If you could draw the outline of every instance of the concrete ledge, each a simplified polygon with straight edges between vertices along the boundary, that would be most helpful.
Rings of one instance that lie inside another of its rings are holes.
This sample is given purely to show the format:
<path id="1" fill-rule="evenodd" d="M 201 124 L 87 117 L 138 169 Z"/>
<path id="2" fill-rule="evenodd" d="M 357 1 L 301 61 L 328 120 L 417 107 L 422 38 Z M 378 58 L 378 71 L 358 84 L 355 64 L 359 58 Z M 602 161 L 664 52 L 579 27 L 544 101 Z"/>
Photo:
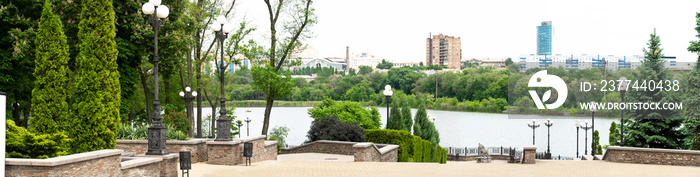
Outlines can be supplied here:
<path id="1" fill-rule="evenodd" d="M 385 154 L 391 151 L 399 148 L 399 145 L 387 145 L 379 149 L 379 151 L 381 154 Z"/>
<path id="2" fill-rule="evenodd" d="M 276 146 L 277 145 L 277 141 L 265 141 L 265 146 L 274 146 L 272 145 Z"/>
<path id="3" fill-rule="evenodd" d="M 6 158 L 5 163 L 7 165 L 12 165 L 35 166 L 48 166 L 46 167 L 57 166 L 72 163 L 89 160 L 96 159 L 109 156 L 117 155 L 121 155 L 123 152 L 123 150 L 109 149 L 104 150 L 94 151 L 64 156 L 45 159 L 28 159 L 10 158 Z"/>
<path id="4" fill-rule="evenodd" d="M 533 145 L 525 145 L 524 147 L 523 145 L 523 150 L 536 150 L 537 147 Z"/>
<path id="5" fill-rule="evenodd" d="M 121 169 L 127 169 L 140 166 L 157 163 L 158 163 L 164 160 L 161 158 L 141 157 L 143 158 L 121 158 L 124 159 L 129 159 L 126 161 L 121 162 Z"/>
<path id="6" fill-rule="evenodd" d="M 245 142 L 249 142 L 262 139 L 262 140 L 266 140 L 266 136 L 264 135 L 260 135 L 256 136 L 251 136 L 239 138 L 233 139 L 235 141 Z"/>
<path id="7" fill-rule="evenodd" d="M 206 144 L 209 145 L 234 145 L 239 144 L 242 142 L 240 141 L 235 140 L 231 141 L 206 141 Z"/>
<path id="8" fill-rule="evenodd" d="M 179 154 L 177 153 L 169 153 L 171 154 L 161 155 L 148 155 L 142 154 L 135 156 L 137 157 L 154 158 L 159 158 L 163 160 L 167 160 L 175 158 L 179 158 Z"/>
<path id="9" fill-rule="evenodd" d="M 651 164 L 668 165 L 687 166 L 700 166 L 700 151 L 696 150 L 663 149 L 659 148 L 646 148 L 630 147 L 608 146 L 608 147 L 602 160 L 613 162 L 630 163 Z"/>
<path id="10" fill-rule="evenodd" d="M 353 148 L 365 148 L 369 147 L 373 145 L 372 143 L 368 143 L 364 142 L 365 143 L 357 143 L 353 145 Z M 376 147 L 375 148 L 376 150 Z"/>

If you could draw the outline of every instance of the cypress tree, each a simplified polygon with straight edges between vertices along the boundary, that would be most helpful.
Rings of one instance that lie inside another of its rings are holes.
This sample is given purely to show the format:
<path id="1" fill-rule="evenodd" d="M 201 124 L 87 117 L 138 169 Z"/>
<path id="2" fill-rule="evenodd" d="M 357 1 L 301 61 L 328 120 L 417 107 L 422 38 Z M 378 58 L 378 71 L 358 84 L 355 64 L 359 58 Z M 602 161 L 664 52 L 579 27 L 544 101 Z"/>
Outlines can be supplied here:
<path id="1" fill-rule="evenodd" d="M 402 120 L 402 116 L 399 107 L 400 101 L 401 100 L 397 99 L 396 100 L 395 99 L 391 105 L 390 114 L 390 116 L 387 125 L 387 129 L 402 130 L 404 129 Z"/>
<path id="2" fill-rule="evenodd" d="M 31 102 L 32 106 L 31 112 L 32 116 L 30 127 L 30 131 L 39 134 L 51 134 L 68 130 L 68 118 L 69 110 L 67 101 L 68 95 L 68 83 L 69 85 L 68 72 L 69 48 L 67 44 L 67 39 L 62 28 L 62 23 L 58 16 L 53 14 L 53 9 L 51 4 L 47 0 L 44 4 L 35 43 L 36 43 L 36 54 L 34 75 L 36 79 L 34 83 Z"/>
<path id="3" fill-rule="evenodd" d="M 599 154 L 598 155 L 602 154 L 602 146 L 600 144 L 600 140 L 599 131 L 597 130 L 596 129 L 593 133 L 591 149 L 593 149 L 595 150 L 595 154 Z"/>
<path id="4" fill-rule="evenodd" d="M 114 148 L 116 144 L 115 133 L 119 126 L 120 118 L 119 114 L 120 96 L 120 90 L 119 75 L 116 62 L 118 53 L 115 40 L 115 27 L 114 20 L 115 16 L 111 0 L 83 0 L 81 6 L 82 8 L 78 36 L 80 42 L 78 46 L 79 52 L 75 65 L 76 71 L 74 101 L 72 108 L 73 118 L 71 125 L 71 137 L 73 141 L 70 149 L 75 153 L 104 149 Z"/>
<path id="5" fill-rule="evenodd" d="M 413 124 L 413 122 L 411 112 L 411 108 L 409 107 L 409 103 L 404 103 L 402 108 L 401 111 L 402 116 L 403 130 L 410 132 L 411 132 L 411 128 Z"/>
<path id="6" fill-rule="evenodd" d="M 618 129 L 617 130 L 617 126 L 616 122 L 613 121 L 609 129 L 609 145 L 611 146 L 615 146 L 619 145 L 619 133 L 620 133 Z"/>
<path id="7" fill-rule="evenodd" d="M 421 103 L 417 111 L 414 119 L 413 128 L 413 135 L 421 137 L 423 137 L 423 127 L 421 127 L 422 123 L 422 121 L 427 120 L 427 114 L 426 107 L 424 101 L 421 101 Z"/>
<path id="8" fill-rule="evenodd" d="M 682 144 L 682 134 L 678 130 L 683 119 L 677 119 L 681 116 L 679 110 L 649 109 L 634 109 L 629 111 L 630 121 L 625 122 L 625 132 L 624 145 L 638 147 L 663 148 L 679 148 Z M 644 49 L 645 57 L 641 66 L 637 68 L 637 72 L 635 72 L 627 92 L 629 100 L 625 102 L 677 103 L 681 101 L 677 92 L 671 91 L 660 91 L 663 89 L 655 89 L 653 90 L 641 88 L 637 91 L 633 84 L 635 80 L 639 82 L 650 81 L 673 81 L 672 75 L 669 69 L 664 67 L 664 60 L 660 58 L 663 56 L 660 39 L 654 30 L 647 45 L 648 47 Z"/>
<path id="9" fill-rule="evenodd" d="M 687 88 L 686 88 L 684 104 L 685 110 L 685 118 L 684 125 L 682 129 L 685 136 L 688 136 L 684 140 L 687 147 L 692 150 L 700 150 L 700 128 L 697 126 L 700 125 L 700 97 L 697 96 L 700 95 L 700 65 L 696 64 L 692 70 L 687 76 L 686 81 L 682 84 L 686 84 Z M 699 54 L 698 61 L 700 61 L 700 41 L 691 41 L 691 43 L 687 50 L 694 53 Z M 700 38 L 700 13 L 696 13 L 696 30 L 698 34 L 695 36 Z"/>

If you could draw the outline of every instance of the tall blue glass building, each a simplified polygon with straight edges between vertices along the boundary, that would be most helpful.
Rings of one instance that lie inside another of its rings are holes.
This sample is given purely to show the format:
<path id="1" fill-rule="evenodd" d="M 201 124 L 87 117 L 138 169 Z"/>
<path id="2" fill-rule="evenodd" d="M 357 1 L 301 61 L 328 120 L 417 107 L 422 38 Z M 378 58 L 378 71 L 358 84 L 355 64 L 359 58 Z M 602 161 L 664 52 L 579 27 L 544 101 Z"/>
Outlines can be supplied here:
<path id="1" fill-rule="evenodd" d="M 552 37 L 552 22 L 550 21 L 542 21 L 541 26 L 537 26 L 537 54 L 540 55 L 552 55 L 551 49 Z"/>

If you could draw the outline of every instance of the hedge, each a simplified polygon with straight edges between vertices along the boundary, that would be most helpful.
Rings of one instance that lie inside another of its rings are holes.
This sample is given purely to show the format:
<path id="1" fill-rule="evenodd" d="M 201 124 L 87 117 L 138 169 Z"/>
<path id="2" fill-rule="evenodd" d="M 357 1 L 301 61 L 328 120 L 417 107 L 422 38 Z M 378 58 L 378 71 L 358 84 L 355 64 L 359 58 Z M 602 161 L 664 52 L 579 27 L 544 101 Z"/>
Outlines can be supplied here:
<path id="1" fill-rule="evenodd" d="M 443 148 L 442 147 L 438 145 L 437 148 L 435 156 L 435 159 L 432 161 L 438 163 L 445 164 L 446 162 L 447 149 Z"/>
<path id="2" fill-rule="evenodd" d="M 7 127 L 6 132 L 7 139 L 6 146 L 6 158 L 36 158 L 43 159 L 60 156 L 68 155 L 68 143 L 71 141 L 64 132 L 58 132 L 51 134 L 45 134 L 37 135 L 26 130 L 25 128 L 16 126 L 14 121 L 8 119 L 6 122 Z"/>
<path id="3" fill-rule="evenodd" d="M 401 130 L 379 129 L 371 129 L 367 130 L 364 130 L 365 139 L 370 142 L 385 144 L 399 144 L 398 157 L 398 162 L 431 162 L 431 153 L 433 144 L 426 140 L 424 140 L 417 136 L 411 135 L 409 132 Z M 435 154 L 436 162 L 441 162 L 446 160 L 447 150 L 439 146 Z"/>

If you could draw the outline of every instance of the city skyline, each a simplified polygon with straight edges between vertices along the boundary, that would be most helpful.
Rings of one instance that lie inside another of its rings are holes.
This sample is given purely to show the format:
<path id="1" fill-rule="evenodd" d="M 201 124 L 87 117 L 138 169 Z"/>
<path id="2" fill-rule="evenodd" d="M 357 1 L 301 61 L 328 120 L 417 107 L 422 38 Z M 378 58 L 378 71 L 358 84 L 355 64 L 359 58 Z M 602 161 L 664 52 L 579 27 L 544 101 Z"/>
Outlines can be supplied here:
<path id="1" fill-rule="evenodd" d="M 398 62 L 417 62 L 425 60 L 425 40 L 431 34 L 444 34 L 462 38 L 463 60 L 474 58 L 515 58 L 521 55 L 537 54 L 537 27 L 543 21 L 553 21 L 552 54 L 575 55 L 583 54 L 596 55 L 619 55 L 623 56 L 640 55 L 654 29 L 661 38 L 662 47 L 666 56 L 677 56 L 679 61 L 695 61 L 699 56 L 686 50 L 690 41 L 697 40 L 695 28 L 695 13 L 700 11 L 700 2 L 679 1 L 669 2 L 637 1 L 620 1 L 610 2 L 599 0 L 570 2 L 548 1 L 506 1 L 470 2 L 439 0 L 427 2 L 415 1 L 316 1 L 314 5 L 319 23 L 311 27 L 315 37 L 303 42 L 319 51 L 320 57 L 345 57 L 346 47 L 350 46 L 350 52 L 369 51 L 379 58 L 393 59 Z M 251 35 L 253 39 L 268 39 L 267 10 L 262 2 L 239 1 L 236 8 L 238 16 L 245 16 L 258 30 Z"/>

